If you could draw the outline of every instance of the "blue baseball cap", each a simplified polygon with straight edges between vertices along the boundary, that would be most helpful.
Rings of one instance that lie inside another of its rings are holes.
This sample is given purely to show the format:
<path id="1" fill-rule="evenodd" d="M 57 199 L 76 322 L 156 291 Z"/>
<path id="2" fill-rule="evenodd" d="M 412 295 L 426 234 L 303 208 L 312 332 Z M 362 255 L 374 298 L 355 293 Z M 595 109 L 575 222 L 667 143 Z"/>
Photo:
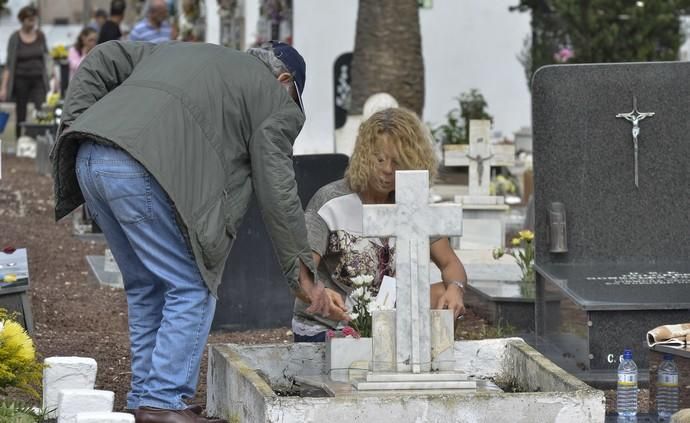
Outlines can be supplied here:
<path id="1" fill-rule="evenodd" d="M 296 88 L 300 108 L 301 108 L 304 113 L 304 108 L 302 100 L 302 94 L 304 89 L 306 77 L 306 65 L 304 59 L 295 48 L 284 42 L 272 40 L 267 43 L 269 43 L 274 54 L 286 67 L 291 74 Z"/>

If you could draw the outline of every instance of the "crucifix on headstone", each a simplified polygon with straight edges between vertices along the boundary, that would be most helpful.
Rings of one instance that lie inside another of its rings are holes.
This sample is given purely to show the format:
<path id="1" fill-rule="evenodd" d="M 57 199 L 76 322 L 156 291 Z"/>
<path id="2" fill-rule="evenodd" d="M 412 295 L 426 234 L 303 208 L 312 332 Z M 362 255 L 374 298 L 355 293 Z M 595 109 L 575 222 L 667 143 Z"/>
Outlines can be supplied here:
<path id="1" fill-rule="evenodd" d="M 620 113 L 615 116 L 618 118 L 624 118 L 633 124 L 632 133 L 634 148 L 634 182 L 636 187 L 639 188 L 638 179 L 638 138 L 640 131 L 639 122 L 648 117 L 654 116 L 655 112 L 639 112 L 637 109 L 637 101 L 636 96 L 633 96 L 633 110 L 628 113 Z"/>
<path id="2" fill-rule="evenodd" d="M 365 205 L 363 209 L 363 234 L 372 237 L 396 237 L 396 284 L 395 350 L 396 372 L 418 373 L 431 371 L 430 296 L 429 266 L 430 248 L 430 237 L 443 236 L 460 236 L 462 231 L 462 206 L 455 204 L 429 204 L 429 176 L 427 171 L 396 171 L 395 190 L 396 205 Z"/>
<path id="3" fill-rule="evenodd" d="M 491 122 L 488 120 L 471 120 L 469 131 L 469 154 L 466 155 L 470 161 L 469 168 L 469 196 L 488 196 L 490 192 L 489 188 L 491 167 L 493 163 L 492 159 L 494 156 L 490 151 L 490 128 Z"/>

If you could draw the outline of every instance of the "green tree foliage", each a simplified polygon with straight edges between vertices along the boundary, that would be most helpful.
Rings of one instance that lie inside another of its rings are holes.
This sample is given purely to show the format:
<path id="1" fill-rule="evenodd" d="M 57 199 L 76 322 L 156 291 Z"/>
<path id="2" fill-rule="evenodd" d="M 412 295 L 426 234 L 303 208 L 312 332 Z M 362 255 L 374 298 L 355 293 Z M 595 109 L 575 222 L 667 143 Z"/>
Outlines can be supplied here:
<path id="1" fill-rule="evenodd" d="M 467 144 L 469 141 L 469 122 L 473 119 L 482 119 L 493 120 L 492 116 L 486 111 L 488 105 L 483 95 L 476 89 L 472 89 L 468 92 L 464 92 L 457 99 L 459 107 L 453 109 L 446 115 L 446 122 L 433 130 L 434 136 L 444 144 Z"/>
<path id="2" fill-rule="evenodd" d="M 560 62 L 556 56 L 559 50 L 566 47 L 572 49 L 574 56 L 567 61 L 571 63 L 589 63 L 678 60 L 678 50 L 684 41 L 680 17 L 690 11 L 690 0 L 522 0 L 510 10 L 532 13 L 532 34 L 525 43 L 525 48 L 519 58 L 525 68 L 528 77 L 541 66 Z"/>

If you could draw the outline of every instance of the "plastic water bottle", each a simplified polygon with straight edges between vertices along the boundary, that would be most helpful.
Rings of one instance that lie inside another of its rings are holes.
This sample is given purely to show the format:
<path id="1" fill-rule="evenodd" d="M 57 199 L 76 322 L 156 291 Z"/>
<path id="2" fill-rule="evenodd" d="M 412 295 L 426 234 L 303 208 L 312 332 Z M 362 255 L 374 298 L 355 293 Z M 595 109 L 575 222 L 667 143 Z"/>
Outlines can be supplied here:
<path id="1" fill-rule="evenodd" d="M 625 349 L 623 358 L 618 368 L 617 397 L 617 411 L 619 416 L 626 417 L 633 417 L 637 415 L 638 405 L 637 397 L 638 391 L 638 372 L 637 367 L 632 358 L 632 353 L 631 349 Z"/>
<path id="2" fill-rule="evenodd" d="M 663 361 L 658 370 L 656 403 L 659 419 L 665 421 L 669 421 L 671 416 L 678 411 L 679 394 L 678 381 L 678 370 L 671 354 L 664 354 Z"/>

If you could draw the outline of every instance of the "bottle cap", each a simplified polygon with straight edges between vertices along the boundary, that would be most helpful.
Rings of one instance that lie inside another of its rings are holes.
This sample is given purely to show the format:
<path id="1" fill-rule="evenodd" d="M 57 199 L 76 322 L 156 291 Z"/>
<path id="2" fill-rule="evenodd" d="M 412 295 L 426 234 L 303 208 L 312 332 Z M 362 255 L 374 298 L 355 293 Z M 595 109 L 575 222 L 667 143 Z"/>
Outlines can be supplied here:
<path id="1" fill-rule="evenodd" d="M 632 359 L 632 350 L 627 348 L 624 351 L 624 359 Z"/>
<path id="2" fill-rule="evenodd" d="M 664 360 L 671 361 L 674 359 L 673 354 L 668 353 L 664 353 L 663 358 Z"/>

